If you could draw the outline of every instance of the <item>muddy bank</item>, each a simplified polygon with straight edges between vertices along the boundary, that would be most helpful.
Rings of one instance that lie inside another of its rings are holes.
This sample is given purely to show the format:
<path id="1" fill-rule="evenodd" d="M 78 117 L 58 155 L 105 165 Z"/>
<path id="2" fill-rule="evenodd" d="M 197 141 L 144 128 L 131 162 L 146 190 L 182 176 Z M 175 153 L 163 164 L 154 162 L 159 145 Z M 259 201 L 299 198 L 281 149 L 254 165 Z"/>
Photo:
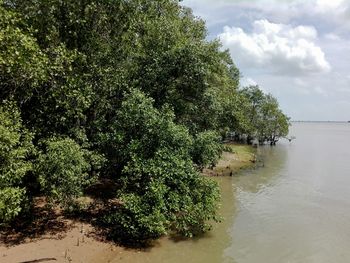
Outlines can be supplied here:
<path id="1" fill-rule="evenodd" d="M 213 176 L 232 176 L 236 174 L 240 171 L 246 169 L 252 168 L 256 166 L 258 161 L 257 158 L 257 149 L 249 145 L 239 144 L 225 144 L 226 151 L 224 151 L 222 157 L 213 169 L 204 169 L 203 172 L 204 175 Z"/>

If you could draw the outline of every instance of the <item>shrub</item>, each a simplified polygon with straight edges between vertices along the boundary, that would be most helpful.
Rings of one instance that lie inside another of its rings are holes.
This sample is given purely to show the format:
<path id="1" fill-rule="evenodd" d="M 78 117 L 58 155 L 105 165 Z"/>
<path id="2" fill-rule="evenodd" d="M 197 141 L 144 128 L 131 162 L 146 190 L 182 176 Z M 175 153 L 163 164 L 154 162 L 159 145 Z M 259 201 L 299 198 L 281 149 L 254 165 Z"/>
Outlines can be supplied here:
<path id="1" fill-rule="evenodd" d="M 220 141 L 221 137 L 217 132 L 211 131 L 206 131 L 198 134 L 195 138 L 192 150 L 192 157 L 195 164 L 202 168 L 206 167 L 210 165 L 215 165 L 219 159 L 221 155 L 223 150 L 223 146 Z"/>
<path id="2" fill-rule="evenodd" d="M 194 168 L 190 159 L 174 154 L 169 150 L 164 149 L 157 152 L 154 158 L 147 160 L 135 157 L 124 170 L 123 184 L 123 188 L 118 196 L 123 204 L 123 208 L 112 212 L 106 216 L 105 221 L 112 226 L 114 234 L 120 237 L 126 237 L 133 240 L 144 240 L 152 238 L 157 238 L 168 233 L 190 237 L 197 234 L 204 232 L 210 229 L 209 220 L 217 220 L 216 211 L 219 198 L 219 190 L 217 184 L 213 181 L 200 175 Z"/>
<path id="3" fill-rule="evenodd" d="M 28 156 L 33 150 L 33 146 L 31 142 L 31 134 L 23 127 L 19 112 L 14 103 L 7 102 L 0 106 L 0 224 L 8 222 L 17 216 L 21 211 L 25 204 L 25 189 L 22 187 L 22 183 L 25 176 L 32 168 L 31 163 L 27 160 Z"/>
<path id="4" fill-rule="evenodd" d="M 84 188 L 93 182 L 94 178 L 90 176 L 88 172 L 91 170 L 91 166 L 87 159 L 88 151 L 80 147 L 76 142 L 69 138 L 52 138 L 44 142 L 45 147 L 45 151 L 39 154 L 35 169 L 38 176 L 41 188 L 47 197 L 48 196 L 51 201 L 60 203 L 63 207 L 68 208 L 72 205 L 74 199 L 82 195 Z"/>
<path id="5" fill-rule="evenodd" d="M 216 212 L 219 196 L 218 186 L 211 179 L 202 177 L 194 167 L 190 154 L 193 140 L 187 129 L 173 122 L 173 115 L 169 109 L 160 111 L 152 107 L 152 101 L 139 91 L 133 91 L 127 97 L 118 116 L 123 140 L 125 165 L 122 170 L 119 182 L 121 187 L 117 195 L 122 204 L 121 210 L 113 211 L 104 218 L 105 223 L 109 224 L 113 232 L 117 236 L 139 241 L 158 237 L 170 232 L 187 236 L 191 236 L 209 229 L 208 220 L 217 220 Z"/>
<path id="6" fill-rule="evenodd" d="M 7 187 L 5 188 L 1 188 L 0 191 L 0 225 L 9 222 L 17 216 L 22 210 L 25 205 L 26 198 L 25 194 L 25 190 L 23 188 L 13 187 Z"/>

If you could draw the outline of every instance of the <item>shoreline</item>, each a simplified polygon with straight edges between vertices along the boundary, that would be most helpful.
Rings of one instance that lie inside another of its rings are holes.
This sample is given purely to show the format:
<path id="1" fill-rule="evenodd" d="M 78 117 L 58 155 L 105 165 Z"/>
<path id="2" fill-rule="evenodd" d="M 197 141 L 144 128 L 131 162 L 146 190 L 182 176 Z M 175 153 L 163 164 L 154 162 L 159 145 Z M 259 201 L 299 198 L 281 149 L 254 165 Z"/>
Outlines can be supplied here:
<path id="1" fill-rule="evenodd" d="M 59 219 L 59 223 L 54 230 L 45 231 L 45 233 L 39 233 L 36 235 L 22 238 L 20 241 L 11 241 L 11 238 L 16 239 L 16 233 L 11 236 L 1 237 L 0 242 L 0 262 L 15 263 L 57 262 L 60 263 L 74 262 L 85 263 L 100 263 L 111 262 L 116 259 L 130 258 L 135 253 L 139 253 L 143 250 L 137 249 L 130 249 L 122 247 L 115 243 L 102 238 L 97 229 L 89 223 L 69 219 L 60 215 L 53 215 L 55 222 Z M 225 151 L 216 166 L 212 169 L 204 169 L 202 173 L 205 176 L 233 176 L 242 170 L 251 168 L 256 165 L 256 149 L 249 145 L 233 144 L 226 144 L 227 149 L 231 151 Z M 50 225 L 52 221 L 44 223 Z"/>
<path id="2" fill-rule="evenodd" d="M 103 251 L 115 251 L 123 249 L 109 241 L 99 241 L 94 237 L 96 229 L 89 224 L 86 223 L 76 222 L 66 219 L 65 223 L 70 226 L 69 230 L 60 232 L 56 234 L 48 233 L 39 237 L 27 238 L 22 242 L 18 244 L 5 245 L 2 241 L 0 244 L 0 260 L 9 263 L 23 263 L 46 262 L 57 262 L 61 263 L 74 262 L 81 262 L 85 263 L 92 262 L 96 262 L 94 259 L 96 255 Z M 109 262 L 110 259 L 105 258 L 102 262 Z M 80 230 L 84 228 L 84 233 Z"/>
<path id="3" fill-rule="evenodd" d="M 255 167 L 258 162 L 257 157 L 257 149 L 250 145 L 232 143 L 225 144 L 226 149 L 227 147 L 231 151 L 224 151 L 221 158 L 213 169 L 205 168 L 202 173 L 206 176 L 233 176 L 243 170 L 248 169 Z"/>

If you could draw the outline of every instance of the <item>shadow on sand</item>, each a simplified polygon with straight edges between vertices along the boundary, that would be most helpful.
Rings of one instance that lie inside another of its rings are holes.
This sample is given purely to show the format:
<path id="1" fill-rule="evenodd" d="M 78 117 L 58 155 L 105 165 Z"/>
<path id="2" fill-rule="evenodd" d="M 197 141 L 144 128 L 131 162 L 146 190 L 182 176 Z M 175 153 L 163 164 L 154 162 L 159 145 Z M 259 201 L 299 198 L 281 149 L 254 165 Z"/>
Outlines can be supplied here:
<path id="1" fill-rule="evenodd" d="M 50 238 L 61 239 L 65 237 L 65 233 L 74 225 L 72 221 L 68 220 L 57 211 L 52 209 L 47 206 L 43 205 L 43 198 L 38 198 L 35 203 L 31 209 L 31 216 L 24 216 L 20 217 L 9 225 L 0 229 L 0 242 L 8 246 L 17 245 L 22 243 L 26 241 L 26 239 L 46 239 Z"/>

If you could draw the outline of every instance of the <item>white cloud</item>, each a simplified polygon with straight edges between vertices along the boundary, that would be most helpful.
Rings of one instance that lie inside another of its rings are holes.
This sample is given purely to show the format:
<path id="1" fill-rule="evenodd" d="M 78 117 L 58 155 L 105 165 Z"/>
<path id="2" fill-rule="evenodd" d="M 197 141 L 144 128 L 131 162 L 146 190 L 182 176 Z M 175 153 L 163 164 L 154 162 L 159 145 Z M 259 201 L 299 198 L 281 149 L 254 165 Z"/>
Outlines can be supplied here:
<path id="1" fill-rule="evenodd" d="M 295 84 L 300 87 L 307 87 L 308 85 L 308 83 L 302 79 L 298 78 L 295 78 L 294 81 Z"/>
<path id="2" fill-rule="evenodd" d="M 319 86 L 315 86 L 317 87 L 313 87 L 314 92 L 319 95 L 326 97 L 328 96 L 328 92 L 323 88 Z"/>
<path id="3" fill-rule="evenodd" d="M 324 37 L 329 40 L 336 41 L 337 41 L 341 40 L 340 36 L 336 35 L 338 34 L 331 33 L 327 33 L 329 34 L 325 34 Z"/>
<path id="4" fill-rule="evenodd" d="M 326 13 L 330 11 L 343 12 L 346 7 L 346 4 L 344 0 L 316 0 L 315 10 L 322 13 Z"/>
<path id="5" fill-rule="evenodd" d="M 245 32 L 242 28 L 225 26 L 223 32 L 218 35 L 225 48 L 229 48 L 232 56 L 237 62 L 239 66 L 246 68 L 255 68 L 261 70 L 265 70 L 279 74 L 298 75 L 303 75 L 313 73 L 322 73 L 330 71 L 330 66 L 325 57 L 324 53 L 320 47 L 315 44 L 317 37 L 317 32 L 314 27 L 306 26 L 301 26 L 293 27 L 289 25 L 272 23 L 266 20 L 258 20 L 253 23 L 253 28 L 251 33 Z"/>
<path id="6" fill-rule="evenodd" d="M 223 18 L 230 19 L 222 15 L 229 13 L 236 12 L 236 17 L 240 10 L 248 12 L 256 19 L 260 19 L 263 17 L 267 17 L 271 20 L 277 22 L 288 23 L 296 19 L 302 20 L 306 18 L 320 19 L 322 24 L 329 24 L 336 25 L 341 33 L 347 33 L 350 27 L 350 0 L 248 0 L 215 0 L 184 0 L 183 4 L 192 7 L 197 10 L 201 10 L 203 15 L 211 18 L 208 20 L 216 21 Z"/>

